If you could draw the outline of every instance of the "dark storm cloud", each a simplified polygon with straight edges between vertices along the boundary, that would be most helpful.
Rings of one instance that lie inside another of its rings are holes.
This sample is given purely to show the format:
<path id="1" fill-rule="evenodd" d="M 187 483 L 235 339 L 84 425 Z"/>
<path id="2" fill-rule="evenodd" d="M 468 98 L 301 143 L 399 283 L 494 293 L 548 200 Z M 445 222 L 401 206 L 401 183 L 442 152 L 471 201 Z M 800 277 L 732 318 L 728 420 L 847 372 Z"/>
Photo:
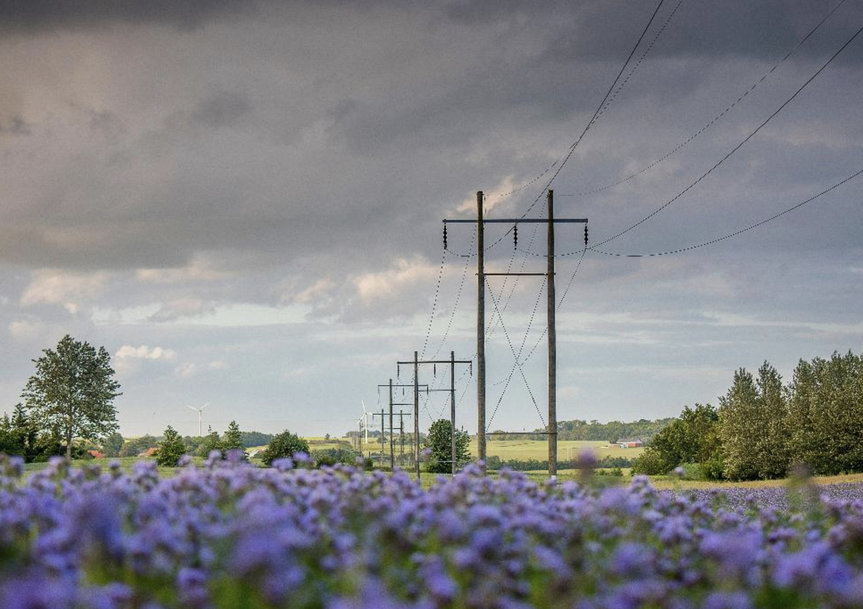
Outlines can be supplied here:
<path id="1" fill-rule="evenodd" d="M 16 115 L 5 121 L 0 121 L 0 136 L 5 135 L 27 135 L 31 133 L 30 127 L 22 117 Z"/>
<path id="2" fill-rule="evenodd" d="M 185 28 L 192 28 L 212 19 L 253 13 L 259 3 L 252 0 L 245 1 L 237 0 L 60 0 L 1 0 L 0 5 L 0 30 L 39 30 L 70 27 L 84 27 L 112 22 L 165 24 Z"/>

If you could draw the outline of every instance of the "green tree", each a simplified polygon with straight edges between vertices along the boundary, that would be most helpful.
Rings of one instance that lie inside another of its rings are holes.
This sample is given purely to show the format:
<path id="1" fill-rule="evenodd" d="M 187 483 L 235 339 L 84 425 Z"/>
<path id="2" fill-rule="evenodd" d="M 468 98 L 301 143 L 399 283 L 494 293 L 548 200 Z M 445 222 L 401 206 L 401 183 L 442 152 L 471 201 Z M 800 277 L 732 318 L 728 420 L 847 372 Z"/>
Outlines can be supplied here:
<path id="1" fill-rule="evenodd" d="M 833 354 L 829 360 L 815 358 L 810 362 L 800 361 L 795 371 L 789 399 L 790 458 L 792 462 L 806 463 L 815 474 L 829 475 L 847 472 L 863 471 L 863 358 L 850 352 L 845 355 Z"/>
<path id="2" fill-rule="evenodd" d="M 212 451 L 217 451 L 222 452 L 223 448 L 223 443 L 218 433 L 210 428 L 209 427 L 208 435 L 204 437 L 203 441 L 200 443 L 197 454 L 201 456 L 208 457 Z"/>
<path id="3" fill-rule="evenodd" d="M 105 438 L 102 443 L 102 450 L 106 457 L 118 457 L 124 445 L 125 441 L 122 435 L 118 432 L 114 432 Z"/>
<path id="4" fill-rule="evenodd" d="M 64 441 L 67 459 L 72 457 L 72 440 L 77 437 L 89 440 L 98 440 L 117 430 L 116 410 L 112 402 L 119 394 L 119 384 L 113 379 L 114 371 L 110 365 L 110 356 L 103 346 L 96 350 L 90 343 L 77 341 L 67 334 L 59 342 L 55 350 L 49 349 L 43 350 L 43 356 L 34 360 L 36 371 L 29 379 L 22 394 L 26 406 L 31 414 L 31 419 L 38 421 L 44 430 L 51 430 Z"/>
<path id="5" fill-rule="evenodd" d="M 243 440 L 243 435 L 236 420 L 232 420 L 229 424 L 228 428 L 223 435 L 222 440 L 222 449 L 224 454 L 231 450 L 238 450 L 243 451 L 244 457 L 245 455 Z"/>
<path id="6" fill-rule="evenodd" d="M 696 404 L 694 408 L 686 406 L 679 417 L 675 419 L 654 436 L 642 455 L 633 461 L 633 473 L 656 475 L 667 473 L 679 465 L 687 463 L 698 463 L 707 478 L 718 478 L 721 474 L 721 466 L 720 443 L 718 435 L 718 412 L 709 404 Z"/>
<path id="7" fill-rule="evenodd" d="M 447 473 L 452 471 L 452 425 L 450 420 L 440 419 L 432 423 L 424 445 L 431 450 L 427 471 L 437 473 Z M 469 450 L 470 438 L 467 432 L 463 430 L 456 430 L 455 434 L 456 452 L 456 469 L 469 461 Z"/>
<path id="8" fill-rule="evenodd" d="M 270 466 L 276 459 L 292 457 L 297 453 L 301 453 L 309 454 L 309 445 L 305 440 L 285 429 L 282 433 L 275 435 L 267 447 L 260 456 L 265 465 Z"/>
<path id="9" fill-rule="evenodd" d="M 163 435 L 163 440 L 159 443 L 156 455 L 156 461 L 159 466 L 168 467 L 176 467 L 180 458 L 185 454 L 185 445 L 180 434 L 169 425 L 166 429 Z"/>
<path id="10" fill-rule="evenodd" d="M 782 477 L 787 473 L 789 462 L 789 449 L 787 429 L 788 421 L 785 394 L 780 375 L 767 361 L 759 368 L 757 380 L 743 368 L 735 373 L 732 385 L 725 396 L 720 398 L 720 435 L 725 463 L 725 476 L 733 480 L 762 479 Z"/>

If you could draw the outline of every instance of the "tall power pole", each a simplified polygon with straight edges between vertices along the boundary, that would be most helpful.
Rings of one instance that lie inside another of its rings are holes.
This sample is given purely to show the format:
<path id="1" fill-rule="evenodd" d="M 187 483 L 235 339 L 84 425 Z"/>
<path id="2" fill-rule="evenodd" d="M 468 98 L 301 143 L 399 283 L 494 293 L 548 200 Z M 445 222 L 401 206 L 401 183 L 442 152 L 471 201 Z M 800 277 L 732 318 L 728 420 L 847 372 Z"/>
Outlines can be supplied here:
<path id="1" fill-rule="evenodd" d="M 548 421 L 546 434 L 548 435 L 549 475 L 555 475 L 557 470 L 556 360 L 556 328 L 555 319 L 554 258 L 555 254 L 554 223 L 576 223 L 587 224 L 587 218 L 571 219 L 558 219 L 554 217 L 553 204 L 553 192 L 550 188 L 547 195 L 548 205 L 548 219 L 515 218 L 505 219 L 484 219 L 482 205 L 482 191 L 477 192 L 477 258 L 478 262 L 477 361 L 478 443 L 479 458 L 484 460 L 486 448 L 485 409 L 485 304 L 484 300 L 486 276 L 546 276 L 548 285 L 547 298 L 548 370 Z M 547 268 L 545 273 L 535 272 L 486 272 L 484 268 L 484 226 L 488 223 L 501 223 L 517 225 L 521 223 L 545 223 L 547 227 Z M 461 219 L 443 219 L 444 224 L 451 223 L 473 223 L 473 220 Z M 585 231 L 585 246 L 587 237 Z"/>

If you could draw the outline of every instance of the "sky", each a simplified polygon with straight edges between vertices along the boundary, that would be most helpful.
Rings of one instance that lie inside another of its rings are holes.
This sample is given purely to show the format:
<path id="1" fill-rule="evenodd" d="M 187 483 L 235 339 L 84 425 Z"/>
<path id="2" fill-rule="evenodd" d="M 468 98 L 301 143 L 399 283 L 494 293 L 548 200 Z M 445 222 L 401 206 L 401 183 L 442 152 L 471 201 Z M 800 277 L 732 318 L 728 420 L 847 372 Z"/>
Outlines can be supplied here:
<path id="1" fill-rule="evenodd" d="M 195 436 L 200 404 L 204 429 L 224 430 L 233 419 L 245 430 L 339 435 L 357 428 L 362 411 L 388 408 L 387 382 L 412 383 L 411 358 L 474 360 L 476 352 L 475 226 L 449 224 L 447 252 L 442 245 L 442 219 L 476 218 L 476 191 L 484 191 L 486 218 L 546 217 L 546 188 L 553 189 L 556 218 L 588 218 L 591 249 L 585 250 L 581 224 L 556 225 L 558 418 L 608 421 L 677 416 L 685 405 L 717 403 L 740 366 L 754 371 L 767 359 L 790 381 L 797 361 L 863 348 L 863 176 L 844 181 L 863 169 L 863 33 L 863 1 L 751 0 L 440 1 L 286 2 L 271 0 L 8 0 L 0 2 L 0 365 L 0 410 L 12 411 L 39 356 L 67 334 L 108 350 L 123 394 L 114 401 L 123 435 L 160 434 L 168 425 Z M 488 277 L 487 414 L 489 430 L 533 430 L 546 423 L 545 279 Z M 511 224 L 488 224 L 485 233 L 487 271 L 544 272 L 545 227 L 523 223 L 514 249 Z M 456 367 L 457 425 L 476 432 L 475 366 Z M 449 414 L 448 391 L 423 394 L 420 427 Z M 449 387 L 448 366 L 423 365 L 418 381 L 437 391 Z M 669 255 L 630 257 L 686 249 L 756 225 L 814 197 L 810 202 L 737 236 Z"/>

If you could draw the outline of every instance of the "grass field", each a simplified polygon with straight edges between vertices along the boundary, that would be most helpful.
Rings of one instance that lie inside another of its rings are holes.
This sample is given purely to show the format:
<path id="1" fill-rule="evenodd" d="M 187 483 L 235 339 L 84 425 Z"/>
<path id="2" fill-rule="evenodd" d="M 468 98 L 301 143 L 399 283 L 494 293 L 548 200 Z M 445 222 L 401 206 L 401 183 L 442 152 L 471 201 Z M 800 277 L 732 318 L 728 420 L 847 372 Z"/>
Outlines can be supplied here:
<path id="1" fill-rule="evenodd" d="M 527 460 L 531 459 L 544 460 L 548 459 L 548 446 L 545 440 L 518 439 L 514 440 L 487 440 L 486 450 L 488 456 L 497 456 L 504 460 L 510 459 Z M 591 450 L 598 460 L 607 456 L 633 459 L 641 455 L 643 448 L 624 448 L 601 441 L 581 441 L 563 440 L 558 442 L 558 461 L 575 459 L 581 451 Z M 474 437 L 471 443 L 471 453 L 475 458 L 477 454 L 476 441 Z"/>

